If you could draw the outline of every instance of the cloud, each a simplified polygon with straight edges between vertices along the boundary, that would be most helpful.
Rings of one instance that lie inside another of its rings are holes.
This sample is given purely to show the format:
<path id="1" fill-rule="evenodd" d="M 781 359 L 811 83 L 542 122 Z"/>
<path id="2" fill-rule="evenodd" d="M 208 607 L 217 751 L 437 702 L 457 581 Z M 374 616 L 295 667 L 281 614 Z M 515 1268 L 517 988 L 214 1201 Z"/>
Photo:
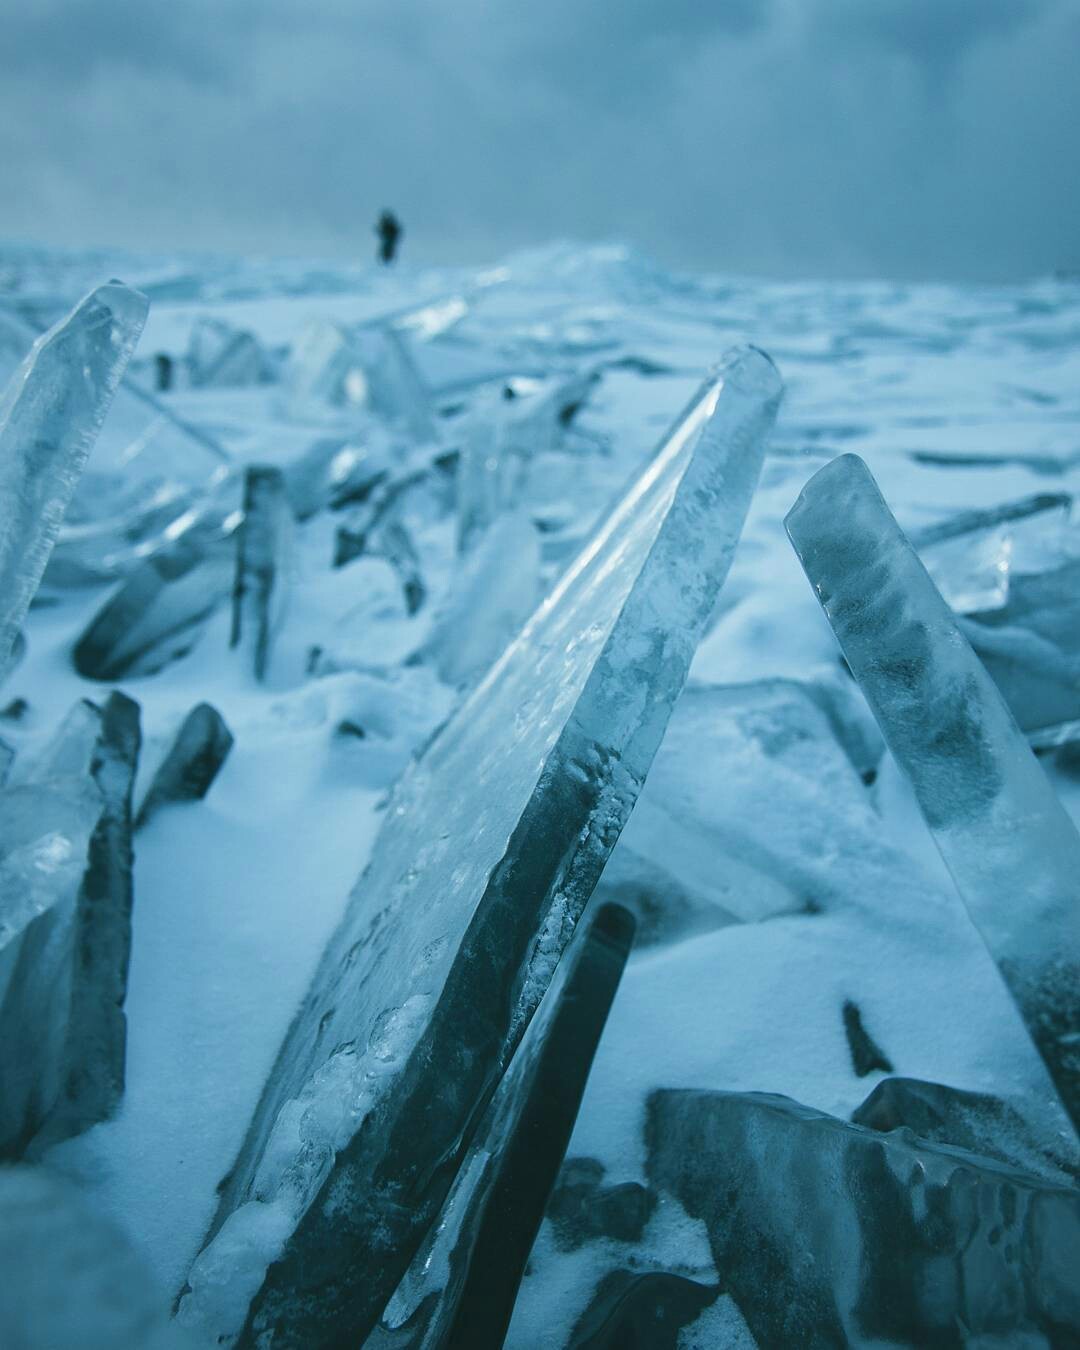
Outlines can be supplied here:
<path id="1" fill-rule="evenodd" d="M 408 253 L 416 259 L 477 260 L 556 235 L 629 238 L 673 265 L 791 274 L 1003 277 L 1076 265 L 1080 185 L 1064 172 L 1080 120 L 1080 89 L 1070 66 L 1080 38 L 1080 16 L 1070 0 L 590 0 L 302 0 L 0 0 L 0 160 L 5 172 L 0 235 L 69 242 L 266 251 L 368 253 L 376 211 L 391 204 L 406 222 Z"/>

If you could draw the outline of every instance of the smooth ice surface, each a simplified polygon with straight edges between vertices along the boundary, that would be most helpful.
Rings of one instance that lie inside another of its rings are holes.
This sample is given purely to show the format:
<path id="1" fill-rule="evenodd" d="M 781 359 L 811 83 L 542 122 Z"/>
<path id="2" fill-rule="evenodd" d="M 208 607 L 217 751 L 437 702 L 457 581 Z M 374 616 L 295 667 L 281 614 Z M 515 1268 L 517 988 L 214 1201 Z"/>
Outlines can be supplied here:
<path id="1" fill-rule="evenodd" d="M 663 1091 L 651 1099 L 648 1126 L 650 1180 L 675 1195 L 691 1215 L 705 1220 L 721 1281 L 761 1346 L 840 1345 L 869 1349 L 884 1344 L 919 1346 L 968 1344 L 981 1337 L 1001 1338 L 1000 1344 L 1068 1345 L 1080 1332 L 1080 1297 L 1074 1276 L 1080 1257 L 1080 1193 L 989 1158 L 921 1140 L 907 1131 L 882 1134 L 840 1121 L 783 1097 L 754 1093 Z"/>
<path id="2" fill-rule="evenodd" d="M 193 1267 L 181 1317 L 220 1337 L 237 1334 L 246 1298 L 259 1294 L 249 1330 L 281 1344 L 317 1344 L 344 1326 L 371 1327 L 431 1219 L 451 1176 L 427 1180 L 425 1160 L 455 1156 L 475 1106 L 488 1095 L 529 1018 L 640 787 L 734 552 L 780 396 L 780 381 L 769 359 L 751 348 L 729 355 L 523 631 L 399 785 L 371 863 L 354 894 L 284 1049 L 224 1197 L 212 1241 Z M 411 919 L 422 903 L 424 923 Z"/>
<path id="3" fill-rule="evenodd" d="M 117 282 L 93 290 L 64 320 L 35 342 L 30 354 L 12 376 L 0 406 L 0 679 L 9 669 L 12 647 L 41 577 L 84 466 L 145 322 L 147 299 Z"/>
<path id="4" fill-rule="evenodd" d="M 857 456 L 845 455 L 823 468 L 807 485 L 786 519 L 787 529 L 815 591 L 898 763 L 908 776 L 928 824 L 973 919 L 999 965 L 1074 1122 L 1080 1114 L 1080 838 L 987 673 L 957 628 L 955 619 L 889 511 L 867 467 Z"/>

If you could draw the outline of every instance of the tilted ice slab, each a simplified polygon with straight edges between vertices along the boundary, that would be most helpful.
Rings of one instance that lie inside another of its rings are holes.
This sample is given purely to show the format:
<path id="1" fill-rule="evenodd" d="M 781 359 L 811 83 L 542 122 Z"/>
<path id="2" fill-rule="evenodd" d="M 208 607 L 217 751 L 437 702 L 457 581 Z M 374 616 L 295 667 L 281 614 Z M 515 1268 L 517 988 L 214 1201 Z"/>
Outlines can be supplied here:
<path id="1" fill-rule="evenodd" d="M 649 1180 L 677 1197 L 690 1216 L 705 1222 L 721 1283 L 734 1299 L 760 1346 L 845 1346 L 866 1350 L 887 1346 L 948 1347 L 966 1345 L 1037 1346 L 1075 1344 L 1080 1318 L 1075 1272 L 1080 1254 L 1080 1192 L 978 1154 L 921 1139 L 904 1129 L 878 1134 L 774 1094 L 667 1090 L 650 1097 L 646 1130 Z"/>
<path id="2" fill-rule="evenodd" d="M 809 481 L 785 522 L 794 547 L 900 767 L 906 773 L 950 873 L 1016 1001 L 1074 1123 L 1080 1115 L 1080 839 L 989 675 L 959 630 L 954 617 L 888 509 L 867 467 L 857 456 L 845 455 L 825 466 Z"/>
<path id="3" fill-rule="evenodd" d="M 729 566 L 761 466 L 764 444 L 778 406 L 782 384 L 769 358 L 748 347 L 730 352 L 555 589 L 398 786 L 372 857 L 293 1024 L 224 1192 L 209 1244 L 191 1270 L 180 1318 L 216 1339 L 241 1334 L 242 1344 L 315 1347 L 360 1339 L 373 1325 L 441 1205 L 479 1117 L 539 1001 L 639 791 Z"/>
<path id="4" fill-rule="evenodd" d="M 10 382 L 0 404 L 0 679 L 6 672 L 15 639 L 40 580 L 73 493 L 145 321 L 148 305 L 145 297 L 117 282 L 93 290 L 62 322 L 38 339 Z"/>

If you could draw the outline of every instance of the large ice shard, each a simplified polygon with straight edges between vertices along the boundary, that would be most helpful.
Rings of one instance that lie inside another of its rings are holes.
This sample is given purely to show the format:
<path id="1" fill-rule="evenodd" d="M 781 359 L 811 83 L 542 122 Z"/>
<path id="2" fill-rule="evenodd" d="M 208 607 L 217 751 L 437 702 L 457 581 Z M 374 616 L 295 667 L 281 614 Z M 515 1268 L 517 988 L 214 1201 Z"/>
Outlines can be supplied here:
<path id="1" fill-rule="evenodd" d="M 1080 1336 L 1080 1295 L 1074 1274 L 1080 1266 L 1080 1192 L 973 1153 L 919 1139 L 906 1130 L 883 1134 L 829 1117 L 784 1097 L 753 1093 L 662 1091 L 650 1098 L 647 1130 L 649 1178 L 705 1223 L 722 1287 L 733 1297 L 759 1345 L 824 1347 L 1012 1345 L 1073 1345 Z"/>
<path id="2" fill-rule="evenodd" d="M 117 282 L 93 290 L 62 322 L 38 339 L 21 367 L 14 374 L 0 403 L 0 679 L 7 672 L 14 641 L 39 582 L 88 456 L 143 327 L 148 307 L 146 298 Z"/>
<path id="3" fill-rule="evenodd" d="M 574 1125 L 592 1060 L 633 942 L 634 920 L 627 910 L 607 904 L 600 909 L 560 966 L 494 1097 L 487 1116 L 449 1194 L 440 1222 L 416 1257 L 376 1332 L 366 1342 L 367 1350 L 445 1350 L 502 1345 L 513 1311 L 517 1291 Z"/>
<path id="4" fill-rule="evenodd" d="M 101 709 L 85 701 L 75 706 L 42 756 L 19 766 L 18 782 L 0 793 L 4 916 L 0 956 L 0 1082 L 0 1154 L 19 1154 L 36 1135 L 42 1144 L 63 1138 L 111 1115 L 120 1100 L 124 1081 L 126 1026 L 123 1010 L 131 935 L 131 791 L 139 747 L 139 707 L 121 694 L 113 694 Z"/>
<path id="5" fill-rule="evenodd" d="M 382 832 L 289 1033 L 223 1194 L 208 1244 L 192 1269 L 180 1316 L 212 1337 L 276 1347 L 341 1345 L 370 1331 L 442 1204 L 481 1113 L 532 1016 L 644 779 L 733 555 L 780 398 L 780 379 L 767 356 L 748 348 L 733 350 L 696 396 L 653 457 L 519 635 L 402 779 L 389 804 Z"/>
<path id="6" fill-rule="evenodd" d="M 244 482 L 243 523 L 239 531 L 234 588 L 230 647 L 241 648 L 256 679 L 262 681 L 267 674 L 274 638 L 282 621 L 288 590 L 293 521 L 282 472 L 273 466 L 252 466 L 247 469 Z"/>
<path id="7" fill-rule="evenodd" d="M 1016 1001 L 1074 1123 L 1080 1115 L 1080 838 L 987 672 L 961 634 L 954 617 L 888 509 L 863 461 L 847 454 L 831 462 L 810 480 L 786 519 L 788 532 L 805 570 L 896 759 L 908 778 L 952 877 Z"/>
<path id="8" fill-rule="evenodd" d="M 0 1169 L 0 1335 L 7 1350 L 59 1350 L 63 1347 L 101 1350 L 198 1350 L 181 1329 L 169 1323 L 166 1300 L 147 1266 L 118 1227 L 102 1216 L 71 1181 L 41 1168 L 19 1166 Z"/>

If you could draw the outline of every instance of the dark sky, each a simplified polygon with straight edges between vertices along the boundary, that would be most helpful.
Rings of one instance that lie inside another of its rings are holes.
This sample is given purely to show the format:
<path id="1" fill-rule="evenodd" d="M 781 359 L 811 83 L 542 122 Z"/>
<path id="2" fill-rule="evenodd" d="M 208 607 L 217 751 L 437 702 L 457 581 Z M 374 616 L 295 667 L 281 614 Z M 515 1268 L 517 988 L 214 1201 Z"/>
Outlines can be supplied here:
<path id="1" fill-rule="evenodd" d="M 0 237 L 45 242 L 368 256 L 372 221 L 384 203 L 400 212 L 413 261 L 490 261 L 514 247 L 559 237 L 628 239 L 673 266 L 782 275 L 1007 278 L 1080 267 L 1080 0 L 0 0 Z"/>

